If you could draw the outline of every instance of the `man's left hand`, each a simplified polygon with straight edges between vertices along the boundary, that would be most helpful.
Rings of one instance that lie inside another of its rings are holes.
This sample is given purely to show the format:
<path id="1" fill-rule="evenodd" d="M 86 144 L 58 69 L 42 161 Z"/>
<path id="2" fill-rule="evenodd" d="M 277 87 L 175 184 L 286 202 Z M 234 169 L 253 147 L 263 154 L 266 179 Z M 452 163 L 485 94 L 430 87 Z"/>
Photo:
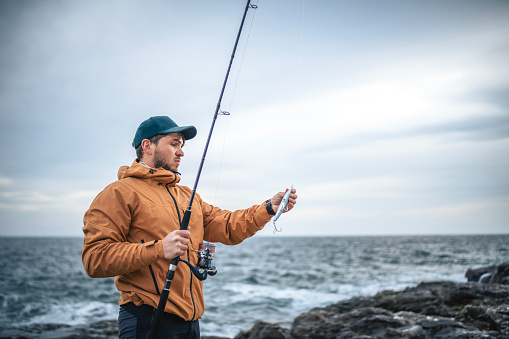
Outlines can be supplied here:
<path id="1" fill-rule="evenodd" d="M 279 192 L 272 197 L 271 199 L 272 209 L 276 212 L 284 196 L 284 194 L 289 190 L 287 189 L 286 188 L 285 192 Z M 292 189 L 292 191 L 289 197 L 289 201 L 284 212 L 287 212 L 291 210 L 295 206 L 297 198 L 296 189 Z"/>

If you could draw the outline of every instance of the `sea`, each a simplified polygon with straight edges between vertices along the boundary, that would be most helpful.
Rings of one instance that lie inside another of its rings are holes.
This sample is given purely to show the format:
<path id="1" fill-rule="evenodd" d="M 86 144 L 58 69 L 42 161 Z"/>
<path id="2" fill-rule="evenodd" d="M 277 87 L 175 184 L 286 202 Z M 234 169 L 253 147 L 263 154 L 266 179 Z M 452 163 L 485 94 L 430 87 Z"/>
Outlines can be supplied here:
<path id="1" fill-rule="evenodd" d="M 383 290 L 400 290 L 429 281 L 443 281 L 466 282 L 465 274 L 468 269 L 500 264 L 509 261 L 509 234 L 502 235 L 406 236 L 292 237 L 272 236 L 251 238 L 236 246 L 217 245 L 213 263 L 218 269 L 217 275 L 208 277 L 204 284 L 206 311 L 200 322 L 202 335 L 232 338 L 241 331 L 247 331 L 259 320 L 278 324 L 289 329 L 294 318 L 304 312 L 357 296 L 371 296 Z M 62 324 L 70 328 L 118 318 L 118 294 L 112 278 L 91 278 L 86 275 L 81 262 L 82 238 L 24 238 L 2 237 L 0 241 L 0 337 L 19 337 L 27 334 L 26 329 L 32 327 L 42 329 L 32 338 L 51 338 L 58 337 L 48 324 Z M 179 265 L 178 269 L 189 269 L 184 265 Z"/>

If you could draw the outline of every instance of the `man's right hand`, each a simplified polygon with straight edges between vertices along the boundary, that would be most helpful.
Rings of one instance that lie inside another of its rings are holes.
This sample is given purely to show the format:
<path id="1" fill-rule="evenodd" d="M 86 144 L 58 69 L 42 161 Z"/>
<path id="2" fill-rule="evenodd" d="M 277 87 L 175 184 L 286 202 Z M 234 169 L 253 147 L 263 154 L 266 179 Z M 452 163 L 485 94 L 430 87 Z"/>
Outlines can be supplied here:
<path id="1" fill-rule="evenodd" d="M 170 233 L 162 240 L 164 256 L 167 259 L 172 259 L 181 256 L 185 254 L 188 248 L 190 233 L 189 229 L 187 230 L 177 230 Z"/>

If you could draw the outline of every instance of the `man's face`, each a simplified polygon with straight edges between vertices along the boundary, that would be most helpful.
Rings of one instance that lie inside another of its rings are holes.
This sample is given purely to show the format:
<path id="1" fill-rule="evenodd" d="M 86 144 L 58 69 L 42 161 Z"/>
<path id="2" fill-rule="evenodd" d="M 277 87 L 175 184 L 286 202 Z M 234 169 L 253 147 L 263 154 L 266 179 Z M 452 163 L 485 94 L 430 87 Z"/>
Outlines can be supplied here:
<path id="1" fill-rule="evenodd" d="M 172 133 L 165 136 L 160 139 L 157 144 L 154 150 L 154 167 L 160 167 L 173 172 L 177 172 L 179 167 L 181 158 L 184 156 L 182 149 L 184 142 L 180 134 L 176 133 Z"/>

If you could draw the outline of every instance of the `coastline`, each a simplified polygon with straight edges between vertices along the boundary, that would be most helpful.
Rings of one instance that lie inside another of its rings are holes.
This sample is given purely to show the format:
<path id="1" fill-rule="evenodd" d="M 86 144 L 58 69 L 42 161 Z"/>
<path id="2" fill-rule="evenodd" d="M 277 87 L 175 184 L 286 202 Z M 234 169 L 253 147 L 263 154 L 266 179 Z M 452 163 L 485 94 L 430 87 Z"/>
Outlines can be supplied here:
<path id="1" fill-rule="evenodd" d="M 447 281 L 424 282 L 415 287 L 411 287 L 401 291 L 382 291 L 371 297 L 356 297 L 334 303 L 322 308 L 315 308 L 296 317 L 290 329 L 274 324 L 259 321 L 250 330 L 237 334 L 234 339 L 303 338 L 482 338 L 509 338 L 509 285 L 499 284 L 483 284 L 475 282 L 460 283 Z M 104 320 L 85 325 L 41 324 L 32 325 L 21 328 L 2 330 L 0 338 L 118 338 L 117 320 Z M 218 336 L 202 336 L 203 339 L 233 339 Z"/>
<path id="2" fill-rule="evenodd" d="M 426 282 L 399 292 L 389 291 L 382 291 L 371 297 L 356 297 L 321 308 L 316 308 L 300 315 L 294 319 L 291 329 L 282 328 L 277 325 L 259 322 L 249 331 L 240 333 L 234 339 L 289 338 L 433 338 L 509 338 L 509 285 L 493 284 L 486 285 L 474 282 L 461 283 L 442 281 L 440 282 Z"/>

